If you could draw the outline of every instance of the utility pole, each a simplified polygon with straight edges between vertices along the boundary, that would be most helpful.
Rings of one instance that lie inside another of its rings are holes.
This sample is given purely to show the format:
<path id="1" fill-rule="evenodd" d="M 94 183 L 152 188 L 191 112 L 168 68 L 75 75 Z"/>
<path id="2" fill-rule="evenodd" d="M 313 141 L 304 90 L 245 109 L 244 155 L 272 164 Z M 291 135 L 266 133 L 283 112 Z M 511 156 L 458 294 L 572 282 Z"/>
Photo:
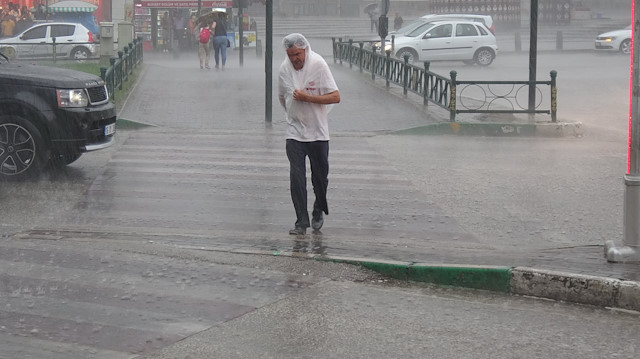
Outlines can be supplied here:
<path id="1" fill-rule="evenodd" d="M 538 0 L 531 0 L 530 15 L 530 37 L 529 60 L 529 84 L 528 103 L 529 119 L 533 121 L 535 117 L 535 106 L 537 70 L 537 37 L 538 15 Z"/>
<path id="2" fill-rule="evenodd" d="M 266 41 L 265 52 L 265 122 L 270 124 L 272 121 L 272 77 L 273 67 L 272 63 L 273 59 L 273 41 L 272 37 L 273 21 L 273 1 L 269 0 L 266 3 L 266 31 L 265 37 Z"/>
<path id="3" fill-rule="evenodd" d="M 632 67 L 630 83 L 630 104 L 628 154 L 627 173 L 624 177 L 625 191 L 624 197 L 623 246 L 616 246 L 614 241 L 606 241 L 605 246 L 605 254 L 608 262 L 631 262 L 640 261 L 640 124 L 639 119 L 640 113 L 640 50 L 636 49 L 636 45 L 640 39 L 640 17 L 639 0 L 632 0 L 632 40 L 631 61 Z"/>

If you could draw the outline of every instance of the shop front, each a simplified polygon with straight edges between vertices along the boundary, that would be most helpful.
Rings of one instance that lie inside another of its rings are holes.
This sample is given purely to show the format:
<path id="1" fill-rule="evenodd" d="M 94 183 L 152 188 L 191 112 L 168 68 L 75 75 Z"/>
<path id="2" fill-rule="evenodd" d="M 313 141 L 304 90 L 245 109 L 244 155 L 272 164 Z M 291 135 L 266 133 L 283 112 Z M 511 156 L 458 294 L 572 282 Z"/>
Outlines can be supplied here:
<path id="1" fill-rule="evenodd" d="M 183 49 L 187 48 L 191 48 L 195 41 L 194 35 L 190 33 L 189 20 L 192 16 L 197 14 L 198 6 L 198 0 L 175 1 L 173 0 L 135 0 L 134 25 L 135 37 L 142 37 L 144 50 L 157 50 L 169 48 L 175 49 L 179 48 Z M 223 1 L 201 0 L 201 13 L 231 9 L 233 5 L 233 0 Z M 163 17 L 167 16 L 170 20 L 168 26 L 163 26 Z M 165 33 L 169 30 L 169 34 Z"/>

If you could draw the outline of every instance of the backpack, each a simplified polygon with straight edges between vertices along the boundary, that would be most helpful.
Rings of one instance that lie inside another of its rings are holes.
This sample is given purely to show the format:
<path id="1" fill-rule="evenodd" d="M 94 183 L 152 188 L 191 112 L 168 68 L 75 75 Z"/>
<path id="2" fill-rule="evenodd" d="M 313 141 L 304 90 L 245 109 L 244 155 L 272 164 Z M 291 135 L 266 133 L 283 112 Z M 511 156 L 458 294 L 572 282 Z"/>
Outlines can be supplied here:
<path id="1" fill-rule="evenodd" d="M 210 30 L 207 28 L 203 28 L 200 32 L 199 42 L 205 44 L 203 43 L 208 43 L 210 38 Z"/>

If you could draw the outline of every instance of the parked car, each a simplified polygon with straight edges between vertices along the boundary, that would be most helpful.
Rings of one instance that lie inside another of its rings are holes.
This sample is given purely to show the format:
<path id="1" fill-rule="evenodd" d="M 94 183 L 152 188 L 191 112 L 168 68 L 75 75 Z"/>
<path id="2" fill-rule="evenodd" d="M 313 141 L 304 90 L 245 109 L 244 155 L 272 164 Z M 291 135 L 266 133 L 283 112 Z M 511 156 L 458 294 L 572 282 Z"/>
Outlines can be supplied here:
<path id="1" fill-rule="evenodd" d="M 406 34 L 395 37 L 395 56 L 401 59 L 407 54 L 410 63 L 421 61 L 445 61 L 458 60 L 470 64 L 476 63 L 482 66 L 488 66 L 493 62 L 498 52 L 497 42 L 495 37 L 486 26 L 479 22 L 452 20 L 443 21 L 427 22 L 415 28 Z M 387 43 L 384 49 L 391 49 L 391 44 Z"/>
<path id="2" fill-rule="evenodd" d="M 106 148 L 114 143 L 116 112 L 114 104 L 109 100 L 107 89 L 104 82 L 100 77 L 87 73 L 61 68 L 13 63 L 5 56 L 0 53 L 0 180 L 29 178 L 36 175 L 49 164 L 56 167 L 68 165 L 76 160 L 85 152 Z"/>
<path id="3" fill-rule="evenodd" d="M 28 60 L 53 58 L 54 44 L 55 37 L 55 44 L 56 58 L 65 58 L 79 60 L 84 60 L 98 57 L 98 47 L 94 40 L 94 35 L 83 24 L 68 22 L 47 22 L 37 24 L 25 30 L 21 33 L 13 37 L 5 38 L 0 40 L 0 52 L 12 59 L 30 59 Z"/>
<path id="4" fill-rule="evenodd" d="M 412 31 L 422 24 L 430 22 L 446 20 L 457 20 L 479 22 L 483 23 L 491 32 L 491 33 L 495 35 L 495 26 L 492 17 L 488 15 L 460 14 L 427 14 L 405 25 L 396 31 L 389 32 L 395 36 L 404 35 Z"/>
<path id="5" fill-rule="evenodd" d="M 601 34 L 596 37 L 595 44 L 595 48 L 599 50 L 603 50 L 618 51 L 626 55 L 631 53 L 631 42 L 632 34 L 631 25 L 630 25 L 624 29 L 608 32 Z"/>
<path id="6" fill-rule="evenodd" d="M 449 20 L 462 20 L 467 21 L 480 22 L 493 34 L 495 34 L 495 28 L 493 20 L 490 15 L 466 14 L 430 14 L 421 17 L 420 19 L 428 21 Z"/>

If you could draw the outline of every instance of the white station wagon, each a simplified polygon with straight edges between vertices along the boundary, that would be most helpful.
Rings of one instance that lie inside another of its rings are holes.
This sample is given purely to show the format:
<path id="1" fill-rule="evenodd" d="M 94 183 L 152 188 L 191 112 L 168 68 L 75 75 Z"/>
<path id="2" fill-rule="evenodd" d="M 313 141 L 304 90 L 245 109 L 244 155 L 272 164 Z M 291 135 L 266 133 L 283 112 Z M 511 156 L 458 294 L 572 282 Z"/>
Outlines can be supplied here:
<path id="1" fill-rule="evenodd" d="M 455 20 L 447 21 L 426 22 L 406 34 L 395 37 L 395 57 L 402 59 L 407 54 L 411 63 L 421 61 L 463 61 L 468 64 L 476 63 L 482 66 L 488 66 L 493 62 L 498 52 L 498 48 L 495 36 L 491 33 L 487 27 L 480 22 Z M 385 48 L 390 48 L 389 43 Z"/>

